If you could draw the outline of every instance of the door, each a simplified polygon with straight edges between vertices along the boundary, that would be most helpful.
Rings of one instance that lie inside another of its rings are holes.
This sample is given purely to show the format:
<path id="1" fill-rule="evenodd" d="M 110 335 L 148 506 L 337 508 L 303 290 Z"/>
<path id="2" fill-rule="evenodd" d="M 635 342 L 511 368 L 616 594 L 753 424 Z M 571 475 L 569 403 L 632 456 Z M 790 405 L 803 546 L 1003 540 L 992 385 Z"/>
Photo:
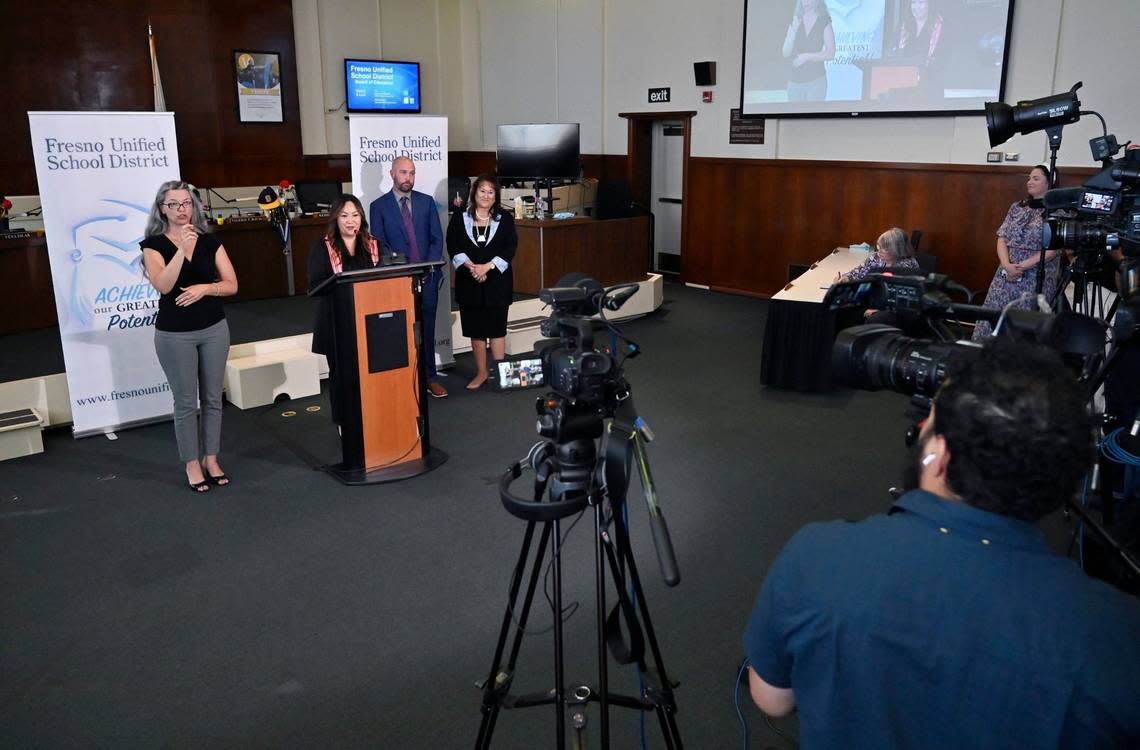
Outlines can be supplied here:
<path id="1" fill-rule="evenodd" d="M 679 121 L 654 121 L 653 125 L 652 152 L 651 210 L 654 216 L 654 270 L 661 273 L 679 274 L 681 269 L 681 233 L 683 206 L 684 124 Z"/>

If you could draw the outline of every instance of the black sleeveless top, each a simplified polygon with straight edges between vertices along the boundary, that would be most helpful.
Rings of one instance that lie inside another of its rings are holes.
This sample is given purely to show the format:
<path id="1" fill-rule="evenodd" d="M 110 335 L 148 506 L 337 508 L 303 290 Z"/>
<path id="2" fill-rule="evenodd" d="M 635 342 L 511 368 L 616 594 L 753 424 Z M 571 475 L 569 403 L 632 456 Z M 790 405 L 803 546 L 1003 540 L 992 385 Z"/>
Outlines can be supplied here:
<path id="1" fill-rule="evenodd" d="M 180 332 L 200 330 L 215 324 L 225 317 L 220 297 L 207 295 L 192 305 L 180 308 L 175 301 L 185 287 L 197 284 L 211 284 L 219 280 L 215 263 L 216 255 L 221 243 L 216 235 L 205 233 L 199 235 L 192 257 L 189 262 L 184 261 L 175 285 L 169 292 L 160 296 L 155 328 L 159 331 Z M 140 248 L 157 250 L 168 265 L 177 251 L 177 246 L 164 235 L 148 236 L 140 242 Z"/>
<path id="2" fill-rule="evenodd" d="M 829 14 L 821 10 L 817 15 L 815 23 L 809 32 L 805 32 L 805 26 L 802 20 L 794 39 L 792 57 L 804 53 L 813 53 L 820 52 L 824 46 L 824 31 L 832 22 Z M 802 83 L 815 80 L 826 75 L 825 63 L 821 61 L 806 62 L 798 68 L 789 64 L 789 72 L 788 77 L 790 81 Z"/>

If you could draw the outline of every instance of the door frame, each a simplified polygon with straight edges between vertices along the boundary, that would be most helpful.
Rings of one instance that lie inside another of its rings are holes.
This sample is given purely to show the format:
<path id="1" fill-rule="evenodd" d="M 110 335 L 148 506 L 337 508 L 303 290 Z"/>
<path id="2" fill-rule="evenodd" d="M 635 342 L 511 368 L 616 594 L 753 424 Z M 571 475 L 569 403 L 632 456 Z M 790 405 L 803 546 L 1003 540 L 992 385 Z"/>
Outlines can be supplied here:
<path id="1" fill-rule="evenodd" d="M 691 121 L 697 111 L 650 111 L 618 113 L 628 122 L 626 177 L 634 202 L 644 206 L 649 206 L 651 191 L 653 126 L 656 121 L 680 121 L 684 132 L 683 137 L 681 215 L 681 248 L 680 279 L 685 281 L 684 266 L 688 243 L 688 217 L 685 209 L 688 187 L 692 129 Z M 650 269 L 654 268 L 654 248 L 650 247 Z"/>

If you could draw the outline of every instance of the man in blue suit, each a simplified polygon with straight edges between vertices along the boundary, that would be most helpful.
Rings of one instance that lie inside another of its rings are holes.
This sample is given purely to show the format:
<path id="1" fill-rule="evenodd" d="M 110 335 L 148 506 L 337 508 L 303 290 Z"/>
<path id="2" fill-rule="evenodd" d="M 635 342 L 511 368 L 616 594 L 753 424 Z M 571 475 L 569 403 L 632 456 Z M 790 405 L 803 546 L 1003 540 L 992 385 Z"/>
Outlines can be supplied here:
<path id="1" fill-rule="evenodd" d="M 413 159 L 402 155 L 394 160 L 390 172 L 393 182 L 392 190 L 373 201 L 370 206 L 369 221 L 371 233 L 397 252 L 405 254 L 410 262 L 437 262 L 442 260 L 444 239 L 434 198 L 414 189 L 416 171 Z M 447 390 L 440 384 L 435 362 L 435 332 L 439 287 L 442 282 L 441 270 L 436 270 L 425 277 L 422 299 L 424 357 L 426 358 L 429 395 L 438 398 L 447 397 Z"/>

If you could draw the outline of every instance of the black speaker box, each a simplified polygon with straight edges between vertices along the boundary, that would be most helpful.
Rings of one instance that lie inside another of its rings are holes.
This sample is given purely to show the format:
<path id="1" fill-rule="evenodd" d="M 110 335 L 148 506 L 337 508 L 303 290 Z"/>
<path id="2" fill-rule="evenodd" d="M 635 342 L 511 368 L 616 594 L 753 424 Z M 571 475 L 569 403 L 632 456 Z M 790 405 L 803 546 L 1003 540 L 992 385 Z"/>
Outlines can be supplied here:
<path id="1" fill-rule="evenodd" d="M 712 86 L 716 85 L 716 61 L 707 61 L 705 62 L 694 62 L 694 73 L 697 86 Z"/>

